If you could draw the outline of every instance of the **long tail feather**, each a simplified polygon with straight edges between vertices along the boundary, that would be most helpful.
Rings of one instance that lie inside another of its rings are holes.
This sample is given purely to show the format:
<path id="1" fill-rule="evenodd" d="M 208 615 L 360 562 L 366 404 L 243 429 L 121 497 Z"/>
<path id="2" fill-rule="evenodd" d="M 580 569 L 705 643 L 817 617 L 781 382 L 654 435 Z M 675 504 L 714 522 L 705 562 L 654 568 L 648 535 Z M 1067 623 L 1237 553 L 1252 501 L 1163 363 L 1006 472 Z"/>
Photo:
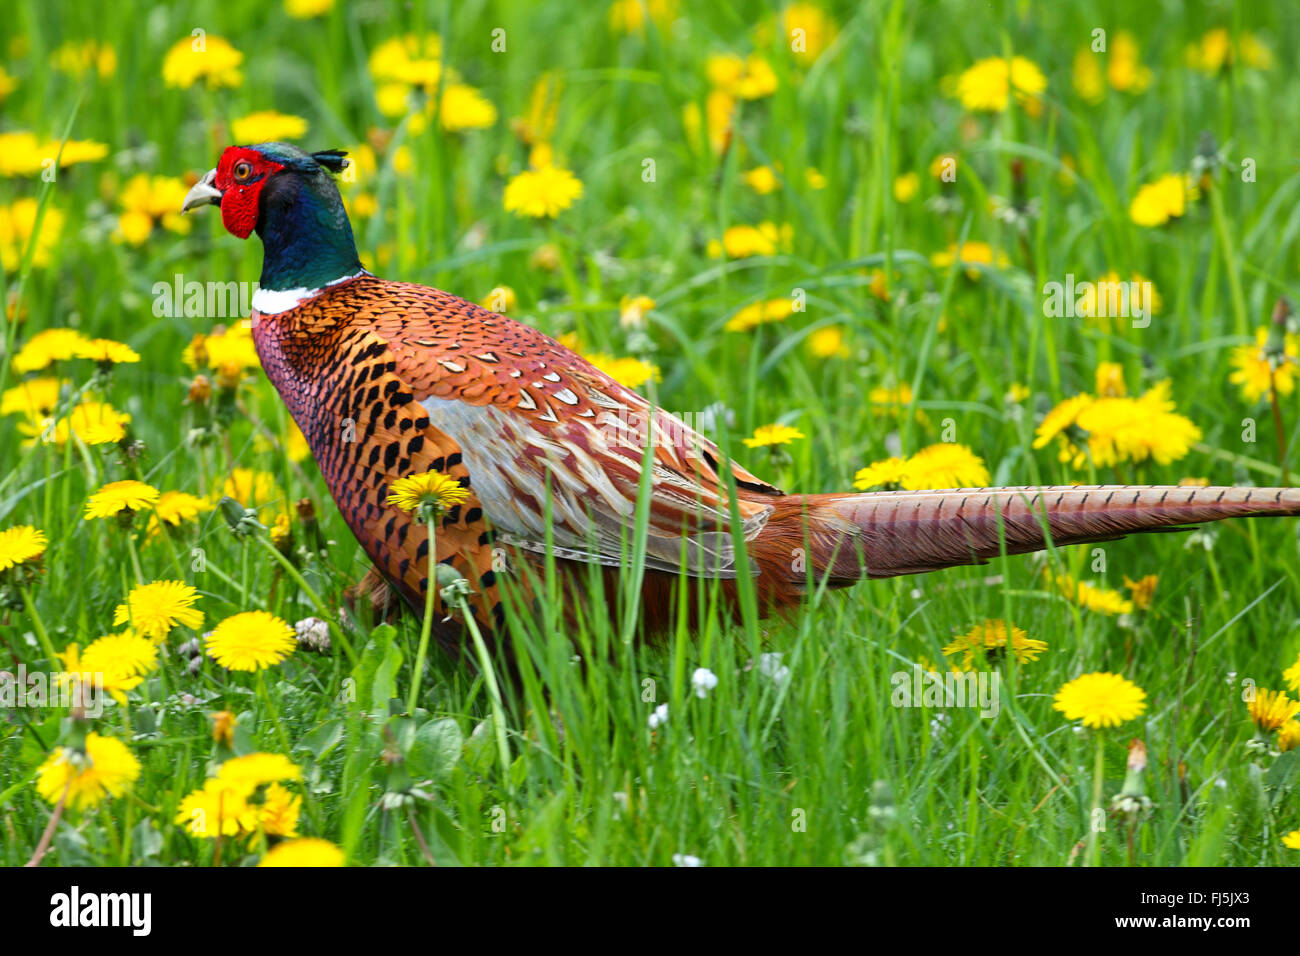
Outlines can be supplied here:
<path id="1" fill-rule="evenodd" d="M 834 582 L 895 576 L 983 562 L 1001 553 L 1020 554 L 1047 548 L 1049 535 L 1055 545 L 1111 540 L 1128 534 L 1176 529 L 1194 524 L 1236 517 L 1300 515 L 1300 489 L 1166 486 L 1050 486 L 898 492 L 810 496 L 806 503 L 816 531 L 813 564 Z"/>

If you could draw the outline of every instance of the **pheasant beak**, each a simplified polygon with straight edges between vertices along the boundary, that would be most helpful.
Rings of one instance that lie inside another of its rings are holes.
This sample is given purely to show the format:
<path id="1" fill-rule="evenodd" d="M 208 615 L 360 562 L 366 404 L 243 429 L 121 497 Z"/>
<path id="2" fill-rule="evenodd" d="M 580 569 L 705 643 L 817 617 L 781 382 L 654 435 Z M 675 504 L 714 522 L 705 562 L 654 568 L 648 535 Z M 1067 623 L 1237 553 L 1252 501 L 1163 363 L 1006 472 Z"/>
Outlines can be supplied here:
<path id="1" fill-rule="evenodd" d="M 217 170 L 214 168 L 195 184 L 187 194 L 184 199 L 181 210 L 183 214 L 195 208 L 210 204 L 220 205 L 223 193 L 214 186 Z"/>

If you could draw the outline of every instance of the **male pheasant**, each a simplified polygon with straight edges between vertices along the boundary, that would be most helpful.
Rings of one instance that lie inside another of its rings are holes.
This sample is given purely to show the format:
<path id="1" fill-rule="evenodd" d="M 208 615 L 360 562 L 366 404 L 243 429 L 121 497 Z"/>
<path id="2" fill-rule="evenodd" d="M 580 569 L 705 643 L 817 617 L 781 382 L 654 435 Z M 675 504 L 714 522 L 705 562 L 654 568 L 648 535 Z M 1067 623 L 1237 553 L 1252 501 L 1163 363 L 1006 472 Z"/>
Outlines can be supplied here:
<path id="1" fill-rule="evenodd" d="M 436 470 L 458 479 L 471 496 L 442 517 L 435 537 L 436 561 L 455 566 L 471 584 L 479 623 L 500 629 L 503 619 L 494 549 L 538 567 L 549 549 L 579 588 L 590 562 L 615 572 L 626 559 L 648 436 L 653 439 L 642 605 L 649 628 L 671 620 L 673 582 L 681 576 L 718 578 L 733 600 L 738 571 L 724 468 L 734 480 L 742 535 L 763 611 L 798 603 L 810 581 L 838 588 L 858 581 L 977 563 L 1002 553 L 1017 554 L 1063 545 L 1232 517 L 1300 514 L 1300 490 L 1220 487 L 1084 486 L 789 495 L 723 458 L 713 443 L 540 332 L 437 289 L 377 278 L 362 268 L 333 174 L 347 166 L 342 151 L 308 153 L 281 142 L 226 148 L 218 165 L 191 189 L 182 209 L 218 204 L 227 230 L 243 239 L 256 230 L 264 244 L 264 264 L 251 318 L 260 362 L 305 436 L 344 518 L 382 577 L 415 609 L 422 609 L 429 580 L 428 536 L 409 515 L 387 504 L 388 488 L 399 477 Z M 443 628 L 439 640 L 454 649 L 457 633 Z"/>

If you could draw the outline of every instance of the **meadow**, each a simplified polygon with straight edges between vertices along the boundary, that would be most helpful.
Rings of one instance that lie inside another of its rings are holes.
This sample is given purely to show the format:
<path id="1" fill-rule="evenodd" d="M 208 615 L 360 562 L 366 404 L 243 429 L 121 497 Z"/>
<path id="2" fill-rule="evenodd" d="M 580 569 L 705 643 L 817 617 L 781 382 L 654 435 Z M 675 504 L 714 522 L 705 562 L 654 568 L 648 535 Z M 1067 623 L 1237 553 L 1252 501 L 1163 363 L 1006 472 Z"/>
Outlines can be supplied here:
<path id="1" fill-rule="evenodd" d="M 183 196 L 229 144 L 277 140 L 350 151 L 341 186 L 365 265 L 379 275 L 443 288 L 543 330 L 708 434 L 750 471 L 792 492 L 1061 483 L 1288 484 L 1297 469 L 1300 336 L 1281 299 L 1297 297 L 1300 82 L 1285 65 L 1300 33 L 1284 5 L 1162 1 L 1140 16 L 1129 3 L 794 2 L 356 2 L 297 0 L 81 5 L 18 0 L 0 22 L 0 670 L 66 688 L 68 674 L 100 674 L 109 697 L 94 714 L 68 698 L 23 705 L 0 673 L 0 863 L 76 865 L 1283 865 L 1300 850 L 1300 571 L 1295 520 L 1240 521 L 820 592 L 787 618 L 726 620 L 716 608 L 654 643 L 635 640 L 634 588 L 613 594 L 624 628 L 595 613 L 566 626 L 557 588 L 511 616 L 518 679 L 502 679 L 498 705 L 481 669 L 434 651 L 420 664 L 420 620 L 371 621 L 344 596 L 369 567 L 256 356 L 237 301 L 260 273 L 261 243 L 229 236 L 214 211 L 180 217 Z M 909 697 L 954 666 L 999 689 L 993 710 Z M 1104 282 L 1135 282 L 1115 316 Z M 281 641 L 264 654 L 240 644 L 266 632 Z"/>

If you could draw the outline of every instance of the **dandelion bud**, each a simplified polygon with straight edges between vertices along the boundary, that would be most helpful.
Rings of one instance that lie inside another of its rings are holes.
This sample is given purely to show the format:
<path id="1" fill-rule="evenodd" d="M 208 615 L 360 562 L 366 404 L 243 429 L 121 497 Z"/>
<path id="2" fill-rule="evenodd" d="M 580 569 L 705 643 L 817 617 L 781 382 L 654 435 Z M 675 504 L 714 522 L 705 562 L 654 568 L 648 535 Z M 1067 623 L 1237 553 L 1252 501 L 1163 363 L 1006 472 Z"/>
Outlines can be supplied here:
<path id="1" fill-rule="evenodd" d="M 195 377 L 190 385 L 187 400 L 188 404 L 206 405 L 212 395 L 212 382 L 207 376 L 200 374 Z"/>

